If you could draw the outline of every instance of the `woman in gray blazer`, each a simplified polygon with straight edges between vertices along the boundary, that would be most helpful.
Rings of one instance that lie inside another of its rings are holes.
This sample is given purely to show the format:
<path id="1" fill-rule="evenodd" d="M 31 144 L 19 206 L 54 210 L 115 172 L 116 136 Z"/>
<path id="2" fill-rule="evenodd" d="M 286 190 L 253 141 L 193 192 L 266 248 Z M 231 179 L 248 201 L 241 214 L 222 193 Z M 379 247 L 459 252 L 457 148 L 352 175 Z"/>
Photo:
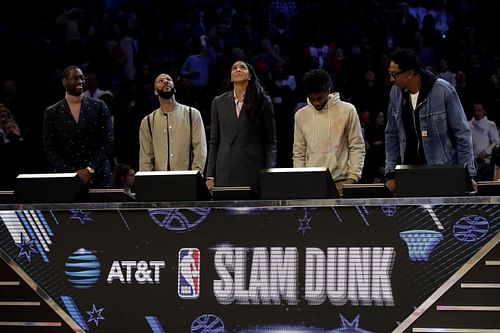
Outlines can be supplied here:
<path id="1" fill-rule="evenodd" d="M 210 190 L 215 186 L 250 186 L 257 189 L 260 185 L 260 169 L 275 167 L 276 163 L 277 144 L 273 108 L 270 98 L 265 92 L 252 66 L 244 61 L 236 61 L 231 68 L 231 74 L 232 90 L 214 98 L 211 111 L 211 136 L 209 146 L 209 152 L 207 176 L 207 186 Z"/>

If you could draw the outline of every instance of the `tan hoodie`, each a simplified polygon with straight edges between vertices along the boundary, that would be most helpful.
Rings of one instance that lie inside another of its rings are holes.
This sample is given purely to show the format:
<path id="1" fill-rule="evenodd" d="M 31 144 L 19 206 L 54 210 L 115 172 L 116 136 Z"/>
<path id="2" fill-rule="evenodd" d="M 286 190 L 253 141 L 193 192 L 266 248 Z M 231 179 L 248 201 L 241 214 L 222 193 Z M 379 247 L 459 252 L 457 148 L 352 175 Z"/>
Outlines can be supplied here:
<path id="1" fill-rule="evenodd" d="M 365 147 L 360 122 L 354 105 L 341 101 L 338 93 L 331 93 L 328 102 L 322 110 L 317 110 L 307 101 L 308 105 L 298 110 L 295 116 L 295 122 L 293 154 L 294 167 L 328 167 L 334 181 L 344 180 L 350 178 L 359 181 L 365 157 Z"/>

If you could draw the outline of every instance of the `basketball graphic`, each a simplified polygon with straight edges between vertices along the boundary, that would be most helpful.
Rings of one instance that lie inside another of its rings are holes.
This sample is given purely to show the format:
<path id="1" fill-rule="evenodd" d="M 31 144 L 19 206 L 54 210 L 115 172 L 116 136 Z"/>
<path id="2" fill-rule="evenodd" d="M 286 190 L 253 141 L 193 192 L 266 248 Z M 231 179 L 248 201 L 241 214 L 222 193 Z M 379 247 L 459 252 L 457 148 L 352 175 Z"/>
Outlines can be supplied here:
<path id="1" fill-rule="evenodd" d="M 383 205 L 381 209 L 385 216 L 391 217 L 395 215 L 397 210 L 397 206 L 393 205 Z"/>
<path id="2" fill-rule="evenodd" d="M 194 208 L 190 209 L 150 209 L 149 214 L 152 220 L 161 227 L 174 232 L 183 232 L 195 228 L 199 224 L 203 222 L 210 213 L 210 208 Z"/>
<path id="3" fill-rule="evenodd" d="M 464 217 L 457 221 L 453 227 L 453 234 L 456 239 L 463 242 L 474 242 L 479 240 L 486 236 L 489 230 L 489 221 L 483 217 L 475 215 L 469 215 Z"/>
<path id="4" fill-rule="evenodd" d="M 224 333 L 225 331 L 224 324 L 220 318 L 212 314 L 205 314 L 198 317 L 192 322 L 191 327 L 191 333 Z"/>

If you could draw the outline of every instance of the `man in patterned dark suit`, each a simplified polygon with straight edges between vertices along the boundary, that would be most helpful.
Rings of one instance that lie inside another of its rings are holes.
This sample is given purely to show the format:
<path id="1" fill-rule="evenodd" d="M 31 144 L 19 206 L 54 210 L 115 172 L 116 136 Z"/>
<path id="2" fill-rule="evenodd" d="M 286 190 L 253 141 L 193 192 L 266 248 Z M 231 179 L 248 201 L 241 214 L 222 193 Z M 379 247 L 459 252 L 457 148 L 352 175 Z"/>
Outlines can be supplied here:
<path id="1" fill-rule="evenodd" d="M 65 97 L 55 104 L 47 108 L 44 115 L 43 138 L 44 149 L 48 160 L 56 172 L 76 172 L 85 186 L 96 188 L 105 188 L 109 186 L 111 175 L 111 168 L 109 160 L 112 150 L 113 141 L 112 134 L 112 123 L 109 111 L 105 103 L 100 100 L 84 96 L 85 77 L 81 69 L 75 66 L 69 66 L 64 70 L 62 83 L 66 92 Z"/>

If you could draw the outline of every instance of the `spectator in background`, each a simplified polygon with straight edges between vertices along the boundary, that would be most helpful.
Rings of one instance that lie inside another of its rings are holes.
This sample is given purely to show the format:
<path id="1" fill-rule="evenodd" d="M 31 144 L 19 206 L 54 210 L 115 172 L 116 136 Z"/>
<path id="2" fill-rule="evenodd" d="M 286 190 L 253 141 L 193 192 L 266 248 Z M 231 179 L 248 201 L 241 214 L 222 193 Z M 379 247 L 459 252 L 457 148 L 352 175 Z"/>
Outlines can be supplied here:
<path id="1" fill-rule="evenodd" d="M 385 133 L 384 135 L 386 124 L 385 119 L 385 115 L 383 111 L 379 111 L 371 122 L 366 130 L 365 138 L 366 148 L 366 157 L 363 170 L 362 181 L 368 183 L 378 182 L 384 177 L 385 157 Z"/>
<path id="2" fill-rule="evenodd" d="M 150 64 L 152 71 L 157 72 L 164 70 L 168 70 L 169 72 L 174 65 L 177 59 L 175 58 L 177 57 L 176 50 L 172 42 L 173 37 L 166 32 L 160 30 L 156 32 L 152 40 L 148 46 L 147 55 L 149 65 Z"/>
<path id="3" fill-rule="evenodd" d="M 425 40 L 423 36 L 420 32 L 415 32 L 414 43 L 413 49 L 415 49 L 421 62 L 424 67 L 429 69 L 436 70 L 438 63 L 437 65 L 436 53 L 434 47 Z"/>
<path id="4" fill-rule="evenodd" d="M 83 91 L 85 83 L 85 78 L 81 69 L 76 66 L 68 66 L 63 73 L 62 83 L 66 92 L 65 97 L 55 104 L 46 109 L 44 117 L 43 140 L 46 156 L 55 172 L 76 172 L 84 185 L 99 188 L 105 188 L 109 186 L 111 175 L 110 157 L 113 145 L 112 126 L 111 118 L 106 104 L 100 100 L 84 96 Z"/>
<path id="5" fill-rule="evenodd" d="M 135 170 L 139 170 L 139 158 L 140 146 L 139 141 L 140 125 L 143 118 L 153 110 L 158 107 L 158 98 L 155 94 L 154 83 L 156 79 L 150 77 L 150 82 L 139 86 L 134 82 L 128 82 L 122 89 L 119 94 L 115 95 L 113 106 L 114 106 L 114 142 L 115 160 L 117 164 L 121 163 L 129 165 Z"/>
<path id="6" fill-rule="evenodd" d="M 7 118 L 2 120 L 1 125 L 3 131 L 5 135 L 9 142 L 14 141 L 23 141 L 23 139 L 21 135 L 21 131 L 16 121 L 12 118 Z"/>
<path id="7" fill-rule="evenodd" d="M 21 132 L 15 120 L 11 118 L 5 118 L 1 120 L 0 126 L 4 132 L 7 140 L 4 144 L 0 143 L 0 156 L 2 156 L 2 161 L 0 164 L 0 190 L 14 190 L 17 175 L 21 173 L 28 173 L 32 171 L 35 164 L 29 151 L 29 149 L 21 134 Z"/>
<path id="8" fill-rule="evenodd" d="M 296 102 L 295 98 L 296 84 L 295 76 L 289 72 L 286 65 L 282 62 L 277 62 L 272 73 L 272 80 L 270 90 L 270 94 L 272 99 L 275 116 L 276 128 L 278 140 L 278 147 L 277 151 L 278 155 L 277 164 L 281 167 L 292 167 L 293 128 L 294 118 L 293 108 Z"/>
<path id="9" fill-rule="evenodd" d="M 21 128 L 27 129 L 33 126 L 32 120 L 32 116 L 28 110 L 26 103 L 22 96 L 20 94 L 16 81 L 11 79 L 8 79 L 4 82 L 3 89 L 0 100 L 10 111 L 12 113 L 12 117 L 16 120 Z"/>
<path id="10" fill-rule="evenodd" d="M 494 166 L 491 162 L 492 149 L 496 144 L 500 143 L 499 133 L 496 124 L 492 121 L 488 120 L 485 109 L 482 102 L 475 102 L 473 105 L 473 113 L 474 117 L 469 121 L 469 125 L 472 137 L 474 154 L 477 165 L 477 180 L 484 181 L 492 180 L 493 176 Z"/>
<path id="11" fill-rule="evenodd" d="M 452 72 L 449 68 L 447 59 L 441 59 L 439 62 L 439 68 L 438 73 L 439 77 L 447 81 L 454 87 L 456 87 L 456 73 Z"/>
<path id="12" fill-rule="evenodd" d="M 229 17 L 232 21 L 234 16 L 235 17 L 238 13 L 233 3 L 235 1 L 227 0 L 222 0 L 220 6 L 214 10 L 214 14 L 218 17 Z"/>
<path id="13" fill-rule="evenodd" d="M 472 109 L 472 105 L 474 97 L 474 92 L 470 85 L 466 74 L 463 70 L 459 70 L 456 74 L 456 84 L 455 88 L 466 113 L 466 119 L 470 119 L 473 116 L 471 111 Z"/>
<path id="14" fill-rule="evenodd" d="M 205 166 L 207 151 L 205 131 L 201 114 L 197 109 L 178 103 L 175 98 L 176 90 L 173 80 L 169 74 L 160 74 L 155 80 L 155 93 L 161 106 L 142 119 L 139 134 L 140 144 L 139 167 L 140 171 L 150 171 L 198 170 L 203 174 Z"/>
<path id="15" fill-rule="evenodd" d="M 393 27 L 392 31 L 394 31 L 394 45 L 399 46 L 407 47 L 411 47 L 413 43 L 415 34 L 419 29 L 419 24 L 416 18 L 410 14 L 409 10 L 409 6 L 407 2 L 402 1 L 398 3 L 393 17 Z"/>
<path id="16" fill-rule="evenodd" d="M 214 98 L 212 105 L 211 133 L 207 177 L 207 186 L 210 190 L 215 186 L 250 186 L 256 188 L 260 187 L 260 169 L 275 167 L 277 155 L 276 147 L 277 143 L 273 107 L 270 99 L 264 91 L 252 66 L 246 62 L 238 61 L 231 66 L 231 74 L 232 90 Z"/>
<path id="17" fill-rule="evenodd" d="M 423 25 L 421 31 L 424 40 L 424 44 L 425 44 L 431 47 L 434 52 L 439 53 L 445 44 L 445 40 L 442 35 L 440 31 L 436 29 L 436 24 L 434 16 L 429 14 L 424 17 L 423 21 Z"/>
<path id="18" fill-rule="evenodd" d="M 484 101 L 489 103 L 484 107 L 493 112 L 489 112 L 489 120 L 494 121 L 497 125 L 497 127 L 500 127 L 500 71 L 500 66 L 498 72 L 499 74 L 489 74 L 489 83 L 484 95 Z"/>
<path id="19" fill-rule="evenodd" d="M 215 53 L 206 36 L 200 36 L 200 38 L 193 42 L 193 54 L 190 54 L 185 60 L 180 70 L 180 83 L 183 93 L 185 94 L 183 100 L 189 100 L 192 105 L 200 109 L 200 105 L 204 105 L 204 101 L 206 100 L 210 76 L 215 62 Z"/>
<path id="20" fill-rule="evenodd" d="M 327 61 L 330 49 L 326 38 L 323 31 L 320 26 L 314 28 L 304 51 L 304 62 L 306 70 L 321 68 L 325 68 L 328 62 Z M 334 50 L 336 57 L 336 62 L 334 66 L 337 71 L 341 68 L 344 60 L 344 56 L 343 52 L 337 53 L 336 49 Z"/>
<path id="21" fill-rule="evenodd" d="M 282 60 L 275 63 L 273 72 L 272 73 L 272 79 L 274 80 L 274 84 L 277 89 L 283 89 L 289 92 L 293 93 L 296 88 L 296 82 L 295 75 L 291 74 L 288 69 L 286 64 Z"/>
<path id="22" fill-rule="evenodd" d="M 136 70 L 137 72 L 136 64 L 138 63 L 139 49 L 140 46 L 138 36 L 137 18 L 135 13 L 129 13 L 127 20 L 127 24 L 124 30 L 124 35 L 120 41 L 120 49 L 124 52 L 125 58 L 124 66 L 123 68 L 128 80 L 134 80 L 136 77 Z"/>
<path id="23" fill-rule="evenodd" d="M 177 57 L 181 59 L 185 59 L 188 55 L 189 50 L 190 46 L 194 41 L 199 40 L 200 36 L 206 35 L 206 31 L 203 22 L 203 15 L 200 15 L 201 13 L 194 10 L 187 9 L 184 13 L 183 17 L 177 19 L 173 25 L 173 36 L 174 40 L 173 43 L 176 47 L 176 51 Z"/>
<path id="24" fill-rule="evenodd" d="M 116 145 L 134 154 L 126 159 L 116 159 L 138 169 L 138 132 L 141 119 L 156 107 L 157 97 L 153 98 L 154 106 L 144 106 L 145 95 L 142 84 L 138 84 L 137 98 L 128 93 L 130 85 L 134 85 L 141 76 L 142 65 L 149 65 L 154 75 L 144 81 L 151 85 L 156 75 L 165 71 L 176 78 L 191 45 L 201 35 L 209 35 L 217 51 L 215 69 L 210 76 L 208 97 L 200 111 L 209 110 L 213 97 L 221 93 L 224 81 L 228 80 L 227 69 L 237 60 L 249 61 L 256 55 L 260 39 L 266 36 L 281 49 L 280 57 L 285 60 L 291 72 L 300 80 L 305 71 L 315 67 L 303 60 L 306 47 L 312 45 L 321 56 L 321 46 L 326 44 L 329 48 L 323 68 L 333 74 L 343 73 L 338 79 L 332 75 L 337 89 L 360 110 L 369 109 L 350 94 L 362 88 L 362 76 L 357 74 L 369 69 L 375 70 L 377 82 L 383 82 L 387 93 L 379 95 L 387 98 L 392 85 L 384 62 L 387 57 L 384 53 L 399 45 L 399 31 L 392 23 L 401 16 L 396 10 L 396 1 L 310 1 L 284 0 L 256 1 L 246 0 L 238 1 L 190 0 L 182 2 L 179 9 L 172 10 L 172 4 L 167 1 L 126 1 L 112 0 L 101 6 L 82 1 L 42 2 L 30 0 L 26 2 L 14 2 L 14 8 L 4 12 L 5 19 L 1 23 L 0 47 L 3 51 L 0 72 L 1 81 L 14 80 L 17 86 L 17 94 L 28 108 L 20 108 L 27 117 L 18 116 L 17 107 L 10 107 L 26 141 L 35 154 L 43 154 L 41 139 L 43 110 L 62 96 L 58 67 L 62 64 L 76 63 L 94 69 L 99 76 L 100 88 L 112 91 L 117 102 L 126 101 L 130 108 L 116 108 L 117 113 L 133 111 L 138 116 L 130 117 L 133 131 L 122 131 L 135 141 L 133 146 L 123 140 Z M 487 78 L 482 76 L 499 72 L 500 58 L 495 39 L 484 38 L 485 30 L 497 35 L 500 25 L 494 24 L 498 9 L 498 1 L 405 0 L 419 12 L 421 31 L 427 44 L 433 45 L 437 59 L 447 58 L 453 71 L 461 70 L 466 73 L 468 83 L 464 89 L 456 87 L 469 120 L 472 116 L 472 101 L 478 97 L 482 98 L 489 112 L 488 118 L 500 124 L 499 99 L 489 95 L 483 87 Z M 127 31 L 129 22 L 136 25 L 136 32 L 128 41 L 128 50 L 137 55 L 131 63 L 119 45 Z M 487 66 L 477 81 L 467 62 L 473 51 L 478 52 L 479 63 Z M 26 63 L 35 64 L 38 89 L 33 89 L 33 76 L 28 68 L 18 65 Z M 324 42 L 309 44 L 319 25 L 324 33 Z M 130 81 L 125 72 L 125 64 L 132 65 L 137 70 L 134 81 Z M 305 101 L 299 84 L 295 94 L 296 101 Z M 338 59 L 335 55 L 338 48 L 345 50 L 344 58 Z M 193 102 L 176 95 L 177 99 L 193 106 Z M 373 106 L 370 98 L 362 98 L 363 103 Z M 133 39 L 137 39 L 137 50 L 131 48 Z M 345 58 L 349 59 L 349 69 L 342 65 Z M 435 20 L 424 19 L 426 13 L 432 15 Z M 245 51 L 232 56 L 232 49 Z M 64 13 L 56 24 L 56 18 L 64 9 Z M 34 128 L 35 135 L 30 135 L 29 127 Z M 204 119 L 204 123 L 209 129 L 209 119 Z M 271 6 L 279 7 L 277 11 L 270 11 Z M 413 42 L 413 34 L 405 42 Z M 348 90 L 339 89 L 346 83 Z M 36 171 L 46 172 L 46 166 Z M 148 93 L 155 89 L 145 87 Z M 32 10 L 19 10 L 25 7 Z"/>
<path id="25" fill-rule="evenodd" d="M 391 61 L 388 69 L 394 85 L 391 91 L 388 109 L 388 122 L 385 133 L 386 147 L 386 162 L 385 171 L 387 188 L 392 192 L 396 192 L 395 167 L 399 164 L 422 165 L 442 165 L 459 164 L 467 166 L 472 177 L 476 176 L 476 171 L 473 154 L 472 139 L 463 108 L 457 93 L 451 84 L 423 68 L 418 57 L 412 49 L 399 48 L 391 54 Z M 478 184 L 473 182 L 476 189 Z"/>
<path id="26" fill-rule="evenodd" d="M 114 115 L 113 110 L 114 112 L 114 96 L 112 92 L 108 90 L 105 90 L 100 93 L 99 99 L 105 102 L 111 115 L 113 116 Z"/>
<path id="27" fill-rule="evenodd" d="M 5 121 L 3 120 L 13 119 L 12 113 L 10 111 L 5 105 L 0 103 L 0 141 L 0 145 L 8 142 L 9 141 L 5 134 L 3 127 L 1 124 Z"/>
<path id="28" fill-rule="evenodd" d="M 352 97 L 352 103 L 360 110 L 368 110 L 372 116 L 376 115 L 378 111 L 386 108 L 387 102 L 386 93 L 381 79 L 378 79 L 378 77 L 373 70 L 369 69 L 364 72 L 363 80 L 353 88 Z"/>
<path id="29" fill-rule="evenodd" d="M 84 96 L 95 98 L 99 99 L 104 92 L 104 91 L 99 88 L 98 84 L 99 82 L 96 73 L 91 72 L 87 74 L 86 81 L 86 89 L 84 92 Z"/>
<path id="30" fill-rule="evenodd" d="M 290 23 L 297 13 L 298 10 L 296 0 L 272 0 L 269 2 L 268 13 L 268 30 L 272 32 L 275 30 L 281 29 L 285 30 L 289 29 Z"/>
<path id="31" fill-rule="evenodd" d="M 361 177 L 365 154 L 365 146 L 358 115 L 354 105 L 340 100 L 339 92 L 331 93 L 333 86 L 329 72 L 319 69 L 308 71 L 304 76 L 303 81 L 304 92 L 307 96 L 308 105 L 300 109 L 295 115 L 295 126 L 293 150 L 293 167 L 324 167 L 328 168 L 339 192 L 342 193 L 343 184 L 350 184 L 358 182 Z"/>
<path id="32" fill-rule="evenodd" d="M 434 1 L 430 3 L 433 7 L 427 12 L 434 17 L 435 21 L 435 26 L 436 30 L 440 33 L 443 39 L 447 38 L 451 23 L 453 22 L 453 18 L 448 9 L 448 5 L 449 1 L 447 0 L 437 0 L 439 1 Z"/>
<path id="33" fill-rule="evenodd" d="M 65 8 L 63 13 L 60 14 L 56 19 L 56 23 L 62 27 L 64 32 L 64 45 L 65 59 L 74 63 L 82 63 L 82 36 L 81 25 L 85 18 L 85 12 L 81 9 L 77 7 L 72 7 L 67 9 Z"/>
<path id="34" fill-rule="evenodd" d="M 494 164 L 494 175 L 493 180 L 496 181 L 500 181 L 500 144 L 498 144 L 494 146 L 492 150 L 492 157 L 491 162 L 493 166 Z"/>
<path id="35" fill-rule="evenodd" d="M 423 1 L 419 0 L 411 0 L 409 4 L 409 13 L 416 18 L 419 24 L 419 28 L 421 29 L 423 25 L 423 22 L 424 18 L 427 14 L 427 10 L 423 5 Z"/>
<path id="36" fill-rule="evenodd" d="M 15 120 L 22 133 L 23 141 L 23 148 L 27 148 L 32 159 L 37 161 L 38 171 L 46 172 L 47 164 L 43 155 L 43 148 L 41 142 L 42 133 L 43 111 L 44 108 L 39 106 L 41 102 L 42 98 L 37 96 L 37 92 L 40 93 L 42 89 L 35 91 L 29 90 L 29 98 L 22 93 L 21 86 L 18 84 L 19 80 L 7 79 L 4 84 L 0 100 L 12 113 L 11 117 Z M 38 102 L 32 102 L 36 100 Z"/>
<path id="37" fill-rule="evenodd" d="M 135 184 L 135 170 L 128 165 L 124 164 L 118 164 L 114 167 L 113 171 L 111 183 L 111 188 L 122 189 L 126 192 L 133 193 L 133 189 Z"/>
<path id="38" fill-rule="evenodd" d="M 371 122 L 370 112 L 367 110 L 362 110 L 358 112 L 358 116 L 360 121 L 361 130 L 363 135 L 363 138 L 366 138 L 366 132 Z"/>

